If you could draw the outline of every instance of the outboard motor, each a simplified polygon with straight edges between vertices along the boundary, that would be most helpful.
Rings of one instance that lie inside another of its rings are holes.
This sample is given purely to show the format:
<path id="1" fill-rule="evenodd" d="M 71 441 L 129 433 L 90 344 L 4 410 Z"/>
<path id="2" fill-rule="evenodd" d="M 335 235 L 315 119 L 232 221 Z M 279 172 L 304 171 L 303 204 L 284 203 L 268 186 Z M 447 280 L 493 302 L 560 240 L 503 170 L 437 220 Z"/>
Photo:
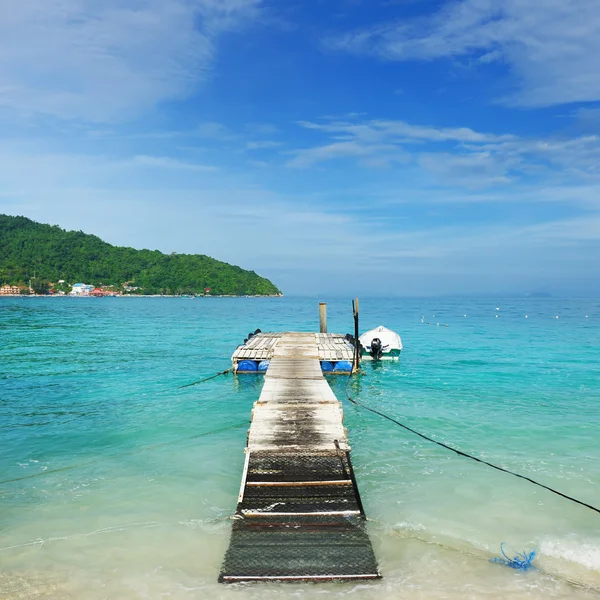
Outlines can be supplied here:
<path id="1" fill-rule="evenodd" d="M 370 354 L 374 360 L 378 360 L 381 358 L 383 351 L 383 346 L 381 340 L 378 338 L 373 338 L 371 342 L 370 349 Z"/>

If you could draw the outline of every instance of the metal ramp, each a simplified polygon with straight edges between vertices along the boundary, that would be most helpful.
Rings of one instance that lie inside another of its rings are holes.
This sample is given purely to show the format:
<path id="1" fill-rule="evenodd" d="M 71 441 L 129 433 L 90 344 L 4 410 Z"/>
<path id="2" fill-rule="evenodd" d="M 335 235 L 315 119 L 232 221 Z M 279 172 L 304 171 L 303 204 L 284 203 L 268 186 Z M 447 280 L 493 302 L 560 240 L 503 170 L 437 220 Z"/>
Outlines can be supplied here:
<path id="1" fill-rule="evenodd" d="M 365 527 L 365 517 L 350 459 L 350 450 L 343 425 L 341 405 L 321 373 L 315 334 L 283 334 L 276 344 L 259 401 L 254 406 L 240 493 L 229 548 L 218 580 L 227 583 L 246 581 L 347 580 L 380 578 L 377 563 Z"/>

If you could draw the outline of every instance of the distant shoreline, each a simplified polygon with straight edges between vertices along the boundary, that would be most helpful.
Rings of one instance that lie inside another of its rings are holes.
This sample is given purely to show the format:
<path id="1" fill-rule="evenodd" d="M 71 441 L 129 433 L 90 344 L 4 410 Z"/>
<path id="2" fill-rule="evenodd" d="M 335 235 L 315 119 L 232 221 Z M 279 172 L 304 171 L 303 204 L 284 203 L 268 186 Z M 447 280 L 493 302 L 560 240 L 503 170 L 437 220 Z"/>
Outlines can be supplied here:
<path id="1" fill-rule="evenodd" d="M 2 294 L 0 299 L 5 298 L 57 298 L 86 299 L 113 298 L 167 298 L 190 299 L 228 298 L 283 298 L 284 294 L 262 295 L 200 295 L 196 296 L 186 295 L 174 295 L 158 294 L 154 295 L 134 294 L 127 294 L 110 296 L 72 295 L 66 294 L 62 295 L 56 294 Z"/>

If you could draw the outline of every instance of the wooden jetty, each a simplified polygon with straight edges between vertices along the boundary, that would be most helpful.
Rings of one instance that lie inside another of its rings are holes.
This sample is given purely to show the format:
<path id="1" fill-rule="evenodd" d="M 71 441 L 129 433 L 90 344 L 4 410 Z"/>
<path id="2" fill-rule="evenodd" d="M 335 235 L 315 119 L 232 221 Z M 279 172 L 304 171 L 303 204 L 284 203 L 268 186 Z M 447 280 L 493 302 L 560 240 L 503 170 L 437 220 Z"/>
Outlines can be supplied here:
<path id="1" fill-rule="evenodd" d="M 321 373 L 320 360 L 348 359 L 346 346 L 340 343 L 342 336 L 308 333 L 257 334 L 231 358 L 235 361 L 245 359 L 270 359 L 261 395 L 253 408 L 241 485 L 231 538 L 219 579 L 226 583 L 256 581 L 315 581 L 373 579 L 381 577 L 365 525 L 366 519 L 353 472 L 341 405 Z"/>
<path id="2" fill-rule="evenodd" d="M 303 334 L 306 340 L 304 344 L 309 343 L 311 354 L 304 357 L 329 362 L 346 361 L 353 362 L 354 346 L 342 334 L 317 333 Z M 233 366 L 236 371 L 237 364 L 243 360 L 270 360 L 274 357 L 275 347 L 279 348 L 278 352 L 282 352 L 284 346 L 279 344 L 283 335 L 289 336 L 297 334 L 267 333 L 258 333 L 236 349 L 232 357 Z M 289 339 L 285 346 L 290 346 Z M 296 353 L 296 348 L 291 350 Z"/>

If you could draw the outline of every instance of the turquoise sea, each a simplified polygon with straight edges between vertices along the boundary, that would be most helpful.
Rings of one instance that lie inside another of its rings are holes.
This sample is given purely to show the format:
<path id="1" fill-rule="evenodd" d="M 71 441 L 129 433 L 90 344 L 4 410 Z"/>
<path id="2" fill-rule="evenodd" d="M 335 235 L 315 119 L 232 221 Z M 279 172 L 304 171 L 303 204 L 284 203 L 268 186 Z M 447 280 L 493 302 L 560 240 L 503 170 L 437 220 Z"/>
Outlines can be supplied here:
<path id="1" fill-rule="evenodd" d="M 222 586 L 216 580 L 227 544 L 242 471 L 245 437 L 252 405 L 260 394 L 261 376 L 224 376 L 194 387 L 178 387 L 228 368 L 233 350 L 253 329 L 314 331 L 318 326 L 318 301 L 328 301 L 329 330 L 344 333 L 352 330 L 351 299 L 315 298 L 88 298 L 0 298 L 0 599 L 193 599 L 270 600 L 294 598 L 344 599 L 600 598 L 600 515 L 530 484 L 450 453 L 350 404 L 345 398 L 345 379 L 331 377 L 331 385 L 343 404 L 356 473 L 383 579 L 372 583 Z M 383 324 L 401 334 L 405 348 L 398 363 L 364 364 L 364 375 L 352 379 L 347 390 L 356 398 L 447 444 L 533 478 L 596 506 L 600 505 L 600 301 L 572 299 L 363 299 L 361 303 L 361 331 Z M 488 561 L 500 552 L 501 541 L 510 553 L 536 549 L 535 570 L 523 573 Z"/>

